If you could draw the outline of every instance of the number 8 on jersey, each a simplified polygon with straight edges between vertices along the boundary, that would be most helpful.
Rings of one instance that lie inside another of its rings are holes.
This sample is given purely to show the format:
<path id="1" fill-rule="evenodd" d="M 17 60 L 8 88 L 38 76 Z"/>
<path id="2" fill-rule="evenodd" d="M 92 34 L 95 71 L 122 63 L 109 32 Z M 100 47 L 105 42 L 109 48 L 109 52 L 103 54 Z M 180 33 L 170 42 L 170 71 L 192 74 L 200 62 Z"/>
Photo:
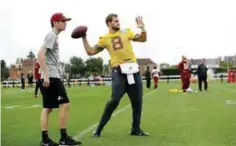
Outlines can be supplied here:
<path id="1" fill-rule="evenodd" d="M 118 37 L 113 37 L 111 40 L 112 46 L 114 50 L 118 50 L 123 49 L 123 45 L 122 40 L 120 36 L 116 36 Z"/>

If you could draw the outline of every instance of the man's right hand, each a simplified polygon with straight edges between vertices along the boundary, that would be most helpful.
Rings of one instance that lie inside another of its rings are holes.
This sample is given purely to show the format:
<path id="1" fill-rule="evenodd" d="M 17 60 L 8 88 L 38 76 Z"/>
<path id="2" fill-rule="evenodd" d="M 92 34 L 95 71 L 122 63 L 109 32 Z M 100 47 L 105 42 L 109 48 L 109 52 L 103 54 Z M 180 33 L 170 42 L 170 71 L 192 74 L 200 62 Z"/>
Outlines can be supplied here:
<path id="1" fill-rule="evenodd" d="M 48 87 L 50 86 L 50 81 L 48 77 L 44 77 L 44 79 L 43 86 L 47 88 Z"/>

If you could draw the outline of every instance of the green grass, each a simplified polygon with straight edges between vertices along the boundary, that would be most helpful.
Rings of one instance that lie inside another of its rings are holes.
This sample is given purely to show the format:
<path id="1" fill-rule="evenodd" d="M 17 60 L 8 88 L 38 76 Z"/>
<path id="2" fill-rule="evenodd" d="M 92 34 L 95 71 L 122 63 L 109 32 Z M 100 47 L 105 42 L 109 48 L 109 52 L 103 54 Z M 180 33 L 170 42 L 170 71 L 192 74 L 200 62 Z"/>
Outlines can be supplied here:
<path id="1" fill-rule="evenodd" d="M 142 129 L 150 133 L 151 137 L 133 137 L 129 136 L 131 124 L 131 110 L 130 108 L 113 117 L 105 128 L 101 138 L 97 139 L 91 138 L 92 130 L 81 138 L 84 146 L 236 146 L 236 141 L 235 137 L 236 133 L 236 118 L 235 114 L 236 108 L 236 104 L 229 105 L 225 104 L 225 100 L 236 100 L 236 84 L 219 83 L 218 81 L 209 83 L 209 91 L 189 94 L 185 93 L 170 93 L 167 89 L 180 88 L 180 82 L 171 82 L 169 85 L 162 81 L 159 88 L 146 96 L 144 98 L 142 121 Z M 1 137 L 2 146 L 34 146 L 39 145 L 41 135 L 39 119 L 41 108 L 23 108 L 37 104 L 41 104 L 41 98 L 34 99 L 33 94 L 34 91 L 27 90 L 23 92 L 18 89 L 3 89 L 1 98 L 2 122 L 1 129 L 2 139 Z M 110 87 L 86 87 L 81 87 L 71 88 L 67 89 L 71 102 L 70 114 L 68 124 L 68 131 L 70 135 L 75 136 L 95 123 L 99 120 L 105 104 L 110 96 Z M 58 141 L 60 135 L 58 125 L 58 110 L 54 110 L 50 118 L 49 134 L 52 139 Z M 129 104 L 128 96 L 124 96 L 117 110 L 122 108 Z M 21 105 L 20 107 L 6 110 L 6 106 Z M 153 90 L 144 89 L 145 94 Z M 191 87 L 197 89 L 196 83 Z"/>

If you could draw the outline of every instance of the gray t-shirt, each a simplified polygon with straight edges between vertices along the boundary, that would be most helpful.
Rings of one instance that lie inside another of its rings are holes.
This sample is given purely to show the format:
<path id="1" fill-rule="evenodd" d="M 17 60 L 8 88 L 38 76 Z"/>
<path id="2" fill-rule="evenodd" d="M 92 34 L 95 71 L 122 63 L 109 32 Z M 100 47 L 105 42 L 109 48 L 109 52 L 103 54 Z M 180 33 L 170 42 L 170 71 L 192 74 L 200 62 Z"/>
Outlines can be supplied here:
<path id="1" fill-rule="evenodd" d="M 59 56 L 58 39 L 57 35 L 54 31 L 50 31 L 46 36 L 44 40 L 43 47 L 47 49 L 47 51 L 45 55 L 46 59 L 46 64 L 48 68 L 48 74 L 49 78 L 53 77 L 54 78 L 61 78 L 61 71 L 59 63 Z M 42 74 L 42 79 L 44 76 L 42 72 Z"/>

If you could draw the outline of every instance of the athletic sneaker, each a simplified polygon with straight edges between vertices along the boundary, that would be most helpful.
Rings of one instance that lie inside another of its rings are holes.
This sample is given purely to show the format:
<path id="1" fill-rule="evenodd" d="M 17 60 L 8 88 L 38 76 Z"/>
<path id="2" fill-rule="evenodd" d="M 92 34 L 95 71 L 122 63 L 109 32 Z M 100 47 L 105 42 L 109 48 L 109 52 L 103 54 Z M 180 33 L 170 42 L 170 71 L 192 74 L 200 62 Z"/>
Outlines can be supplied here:
<path id="1" fill-rule="evenodd" d="M 40 146 L 60 146 L 58 144 L 54 142 L 49 138 L 47 142 L 45 142 L 41 141 Z"/>
<path id="2" fill-rule="evenodd" d="M 99 138 L 101 134 L 101 131 L 99 131 L 96 129 L 93 133 L 93 137 Z"/>
<path id="3" fill-rule="evenodd" d="M 151 135 L 145 132 L 139 128 L 133 128 L 130 134 L 133 136 L 149 136 Z"/>
<path id="4" fill-rule="evenodd" d="M 65 139 L 63 139 L 61 138 L 59 142 L 59 146 L 77 146 L 81 144 L 83 144 L 79 141 L 75 141 L 77 140 L 71 139 L 73 138 L 69 136 Z"/>
<path id="5" fill-rule="evenodd" d="M 102 130 L 104 126 L 105 125 L 101 125 L 99 124 L 93 133 L 93 137 L 99 138 L 101 135 Z"/>

